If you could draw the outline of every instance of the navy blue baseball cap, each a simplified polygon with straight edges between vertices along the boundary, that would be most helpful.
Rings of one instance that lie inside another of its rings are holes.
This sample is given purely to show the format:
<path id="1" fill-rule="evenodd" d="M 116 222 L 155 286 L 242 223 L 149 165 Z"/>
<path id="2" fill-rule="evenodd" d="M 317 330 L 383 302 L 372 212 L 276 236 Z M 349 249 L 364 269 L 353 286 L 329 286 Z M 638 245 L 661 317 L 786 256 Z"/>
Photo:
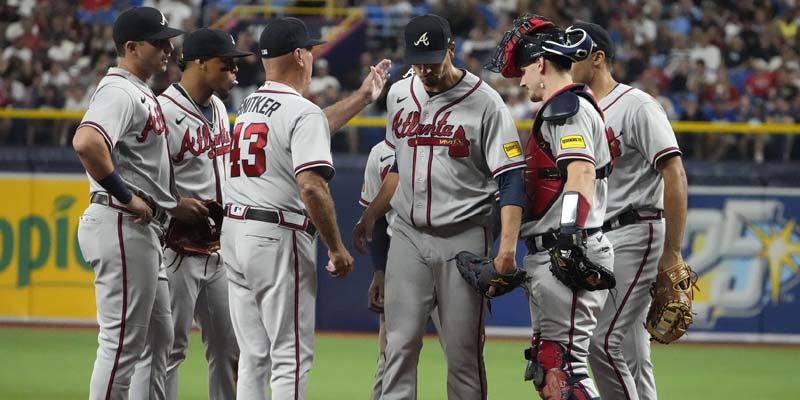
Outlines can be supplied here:
<path id="1" fill-rule="evenodd" d="M 207 59 L 217 57 L 228 57 L 235 58 L 248 56 L 254 54 L 249 52 L 239 50 L 235 46 L 235 42 L 232 36 L 227 32 L 221 29 L 201 28 L 186 35 L 183 44 L 183 60 L 188 61 L 199 59 Z"/>
<path id="2" fill-rule="evenodd" d="M 291 17 L 284 17 L 282 18 L 276 18 L 268 22 L 261 34 L 259 40 L 259 45 L 262 58 L 275 58 L 289 53 L 299 48 L 305 48 L 327 43 L 323 40 L 310 38 L 307 27 L 303 21 L 297 18 Z"/>
<path id="3" fill-rule="evenodd" d="M 453 40 L 451 29 L 448 21 L 444 18 L 440 16 L 432 14 L 428 14 L 412 18 L 405 28 L 404 36 L 405 40 L 405 62 L 410 65 L 431 64 L 437 64 L 442 63 L 449 47 Z"/>
<path id="4" fill-rule="evenodd" d="M 150 7 L 133 7 L 126 10 L 120 14 L 114 23 L 113 28 L 113 39 L 116 44 L 123 43 L 130 41 L 142 41 L 167 39 L 184 34 L 184 31 L 167 26 L 167 18 L 157 9 Z"/>

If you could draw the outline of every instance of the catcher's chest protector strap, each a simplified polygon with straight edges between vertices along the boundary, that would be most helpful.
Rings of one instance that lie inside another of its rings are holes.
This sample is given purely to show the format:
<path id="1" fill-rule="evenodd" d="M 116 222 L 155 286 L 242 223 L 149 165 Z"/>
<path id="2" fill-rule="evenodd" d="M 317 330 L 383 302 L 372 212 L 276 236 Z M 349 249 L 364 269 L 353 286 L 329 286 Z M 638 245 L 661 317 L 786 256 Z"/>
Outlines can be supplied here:
<path id="1" fill-rule="evenodd" d="M 604 119 L 603 114 L 588 86 L 584 84 L 572 84 L 553 95 L 542 105 L 535 118 L 531 134 L 526 147 L 525 191 L 527 203 L 528 217 L 534 220 L 541 219 L 561 194 L 566 180 L 566 172 L 559 169 L 549 143 L 544 140 L 541 131 L 542 126 L 545 121 L 557 123 L 575 115 L 580 107 L 580 97 L 585 98 Z M 613 158 L 611 163 L 596 169 L 596 179 L 602 179 L 610 175 L 613 165 Z M 610 131 L 606 131 L 607 140 L 612 141 L 614 136 L 608 137 Z"/>

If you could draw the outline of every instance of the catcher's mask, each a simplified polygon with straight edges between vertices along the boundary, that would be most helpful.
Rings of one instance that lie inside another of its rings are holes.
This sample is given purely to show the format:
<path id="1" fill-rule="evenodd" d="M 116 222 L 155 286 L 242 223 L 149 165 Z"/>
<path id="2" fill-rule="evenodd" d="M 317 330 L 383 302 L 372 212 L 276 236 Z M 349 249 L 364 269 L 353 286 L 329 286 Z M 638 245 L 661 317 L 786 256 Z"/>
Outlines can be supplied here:
<path id="1" fill-rule="evenodd" d="M 563 31 L 550 21 L 540 16 L 530 14 L 515 20 L 512 28 L 505 32 L 503 38 L 498 45 L 491 61 L 484 66 L 488 70 L 499 73 L 508 78 L 521 77 L 523 73 L 522 69 L 540 57 L 546 55 L 562 57 L 571 62 L 578 62 L 584 60 L 591 54 L 594 44 L 591 38 L 583 29 L 571 28 Z"/>

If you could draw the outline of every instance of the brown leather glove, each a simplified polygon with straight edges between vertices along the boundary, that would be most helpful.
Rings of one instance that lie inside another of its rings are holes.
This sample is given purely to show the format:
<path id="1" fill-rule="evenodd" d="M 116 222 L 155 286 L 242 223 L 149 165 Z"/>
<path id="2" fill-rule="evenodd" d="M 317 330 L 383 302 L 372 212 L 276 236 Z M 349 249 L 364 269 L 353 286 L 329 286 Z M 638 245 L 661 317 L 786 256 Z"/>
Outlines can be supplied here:
<path id="1" fill-rule="evenodd" d="M 673 342 L 683 336 L 693 321 L 691 309 L 694 289 L 696 288 L 696 276 L 687 263 L 681 262 L 658 273 L 656 279 L 651 288 L 652 301 L 648 313 L 645 325 L 653 340 L 666 344 Z"/>
<path id="2" fill-rule="evenodd" d="M 225 214 L 222 205 L 213 200 L 206 200 L 202 202 L 209 212 L 207 219 L 190 223 L 182 222 L 173 218 L 167 230 L 165 237 L 165 246 L 180 254 L 193 255 L 203 255 L 207 256 L 217 252 L 220 248 L 220 238 L 222 222 Z"/>

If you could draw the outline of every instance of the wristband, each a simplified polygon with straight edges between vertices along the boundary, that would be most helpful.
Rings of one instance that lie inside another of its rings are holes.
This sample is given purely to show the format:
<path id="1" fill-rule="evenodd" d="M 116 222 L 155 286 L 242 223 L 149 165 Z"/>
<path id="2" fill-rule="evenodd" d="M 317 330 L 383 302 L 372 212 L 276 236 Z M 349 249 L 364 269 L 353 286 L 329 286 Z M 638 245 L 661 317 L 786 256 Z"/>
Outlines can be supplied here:
<path id="1" fill-rule="evenodd" d="M 563 194 L 562 202 L 561 225 L 563 227 L 573 227 L 579 229 L 584 229 L 591 207 L 591 206 L 587 199 L 579 192 L 567 192 Z"/>
<path id="2" fill-rule="evenodd" d="M 121 176 L 116 171 L 112 171 L 110 174 L 98 181 L 98 184 L 103 187 L 106 191 L 123 204 L 128 204 L 132 199 L 133 194 L 127 187 Z"/>

